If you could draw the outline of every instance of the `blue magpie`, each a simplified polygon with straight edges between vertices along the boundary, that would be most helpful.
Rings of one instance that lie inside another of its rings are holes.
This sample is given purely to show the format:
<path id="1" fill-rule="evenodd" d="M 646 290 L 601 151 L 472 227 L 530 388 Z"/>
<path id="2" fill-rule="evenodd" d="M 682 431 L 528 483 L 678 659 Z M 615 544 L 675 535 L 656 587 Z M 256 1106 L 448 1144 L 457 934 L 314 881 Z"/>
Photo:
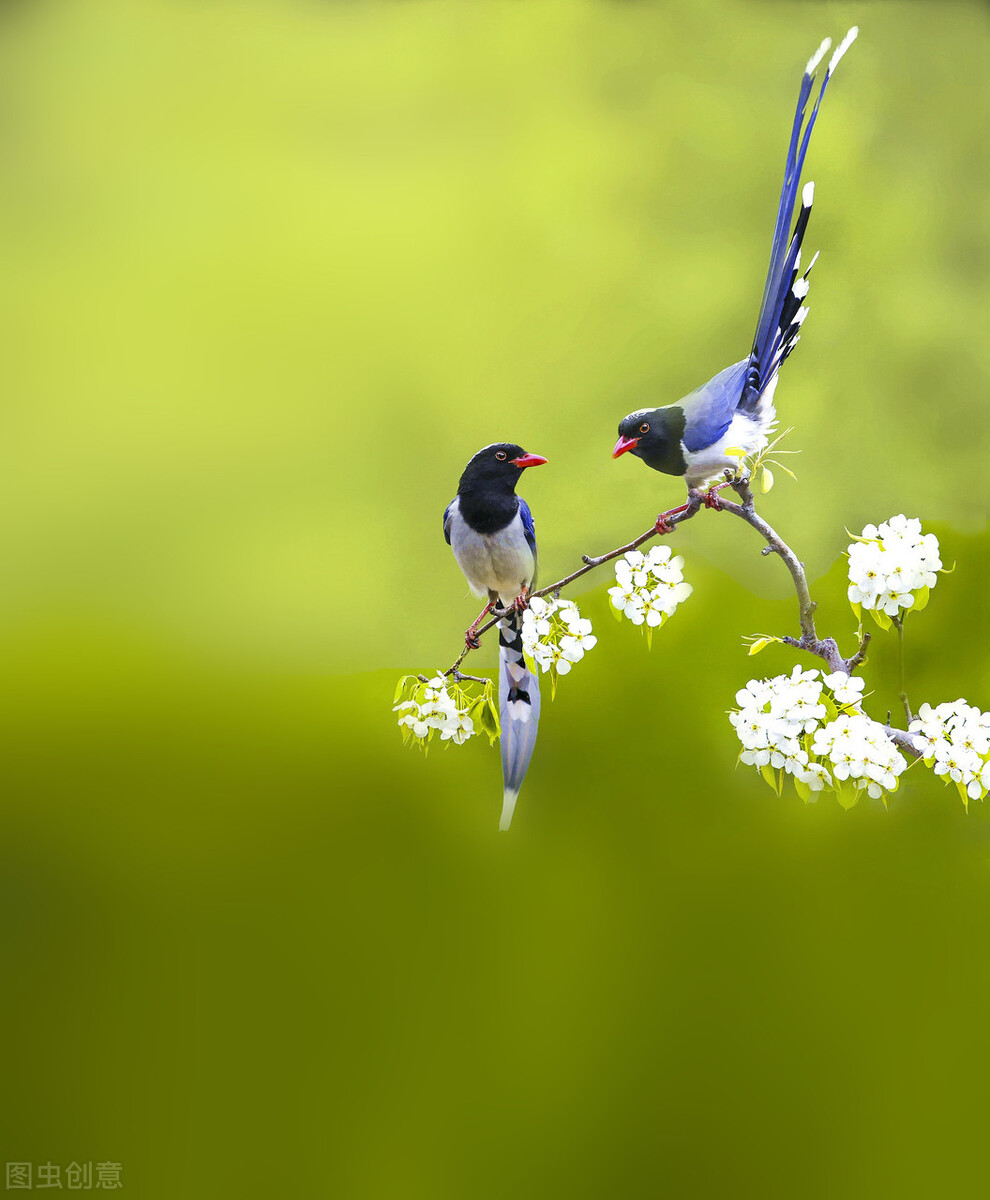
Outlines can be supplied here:
<path id="1" fill-rule="evenodd" d="M 477 646 L 475 633 L 486 613 L 495 607 L 511 610 L 499 620 L 499 694 L 504 794 L 499 829 L 506 830 L 510 826 L 516 800 L 531 759 L 536 740 L 540 703 L 537 677 L 526 666 L 522 646 L 522 613 L 537 573 L 537 551 L 534 523 L 528 504 L 514 493 L 524 469 L 547 463 L 547 458 L 525 452 L 518 444 L 498 443 L 485 447 L 473 456 L 461 475 L 455 499 L 445 509 L 443 521 L 444 536 L 475 595 L 488 597 L 488 604 L 464 636 L 470 646 Z"/>
<path id="2" fill-rule="evenodd" d="M 779 368 L 796 346 L 808 308 L 803 304 L 809 289 L 808 276 L 818 254 L 801 274 L 801 249 L 811 211 L 815 184 L 808 182 L 801 193 L 801 209 L 792 234 L 790 229 L 808 144 L 825 90 L 838 61 L 858 35 L 854 26 L 831 57 L 807 125 L 804 119 L 817 68 L 832 44 L 827 38 L 808 63 L 801 84 L 771 247 L 770 261 L 753 345 L 749 357 L 719 372 L 712 379 L 675 404 L 635 411 L 620 421 L 613 459 L 630 452 L 656 471 L 683 477 L 690 492 L 738 463 L 726 451 L 737 448 L 750 455 L 764 449 L 776 418 L 773 400 Z M 661 517 L 657 528 L 664 532 Z"/>

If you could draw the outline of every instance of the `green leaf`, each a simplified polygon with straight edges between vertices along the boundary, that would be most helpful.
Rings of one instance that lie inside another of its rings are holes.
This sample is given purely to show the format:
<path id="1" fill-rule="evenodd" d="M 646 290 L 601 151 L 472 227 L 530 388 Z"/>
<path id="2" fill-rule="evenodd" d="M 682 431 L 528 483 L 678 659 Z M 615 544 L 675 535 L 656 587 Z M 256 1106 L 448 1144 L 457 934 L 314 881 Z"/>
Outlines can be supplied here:
<path id="1" fill-rule="evenodd" d="M 928 605 L 930 597 L 930 588 L 924 586 L 914 594 L 914 602 L 909 612 L 920 612 Z"/>
<path id="2" fill-rule="evenodd" d="M 850 601 L 851 607 L 860 625 L 862 624 L 862 605 L 859 603 Z"/>
<path id="3" fill-rule="evenodd" d="M 867 610 L 880 628 L 888 631 L 892 625 L 891 618 L 881 609 L 869 609 Z"/>
<path id="4" fill-rule="evenodd" d="M 777 784 L 774 770 L 770 766 L 768 763 L 759 768 L 761 774 L 767 784 L 775 791 L 777 790 Z"/>
<path id="5" fill-rule="evenodd" d="M 489 696 L 487 700 L 487 710 L 483 722 L 483 728 L 489 738 L 490 744 L 494 745 L 494 743 L 500 736 L 500 718 L 497 706 L 493 697 Z"/>
<path id="6" fill-rule="evenodd" d="M 796 778 L 793 778 L 793 785 L 798 795 L 806 804 L 809 803 L 812 795 L 809 785 Z"/>
<path id="7" fill-rule="evenodd" d="M 774 477 L 772 472 L 767 467 L 763 467 L 761 473 L 760 487 L 763 494 L 769 493 L 774 485 Z"/>
<path id="8" fill-rule="evenodd" d="M 856 806 L 860 797 L 860 793 L 858 789 L 848 783 L 841 785 L 837 783 L 835 791 L 838 801 L 842 808 L 847 811 Z"/>
<path id="9" fill-rule="evenodd" d="M 408 681 L 416 677 L 409 675 L 404 675 L 398 681 L 393 698 L 393 705 L 399 703 L 402 697 Z"/>
<path id="10" fill-rule="evenodd" d="M 797 481 L 797 477 L 793 471 L 792 471 L 783 464 L 775 460 L 771 460 L 778 469 L 782 470 L 795 481 Z M 789 453 L 785 451 L 781 453 Z"/>
<path id="11" fill-rule="evenodd" d="M 968 813 L 968 808 L 969 798 L 966 786 L 962 784 L 962 782 L 957 781 L 956 786 L 964 806 Z"/>
<path id="12" fill-rule="evenodd" d="M 757 654 L 771 644 L 783 642 L 781 638 L 770 635 L 764 635 L 756 638 L 750 645 L 748 651 L 749 657 Z"/>

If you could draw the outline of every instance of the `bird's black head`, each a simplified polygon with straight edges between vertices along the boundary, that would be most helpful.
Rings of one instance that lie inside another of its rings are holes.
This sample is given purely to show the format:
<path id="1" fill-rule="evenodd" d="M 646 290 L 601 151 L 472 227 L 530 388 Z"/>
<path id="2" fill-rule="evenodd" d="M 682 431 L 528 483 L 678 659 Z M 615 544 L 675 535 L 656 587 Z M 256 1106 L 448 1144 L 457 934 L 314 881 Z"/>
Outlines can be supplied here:
<path id="1" fill-rule="evenodd" d="M 496 493 L 510 493 L 514 491 L 524 468 L 545 464 L 548 460 L 538 455 L 528 454 L 516 443 L 497 443 L 485 447 L 474 455 L 462 473 L 458 489 L 459 493 L 466 491 Z"/>
<path id="2" fill-rule="evenodd" d="M 687 467 L 681 443 L 685 425 L 684 412 L 677 404 L 656 409 L 640 410 L 630 414 L 621 421 L 618 427 L 619 437 L 614 447 L 612 457 L 617 458 L 628 452 L 643 460 L 646 464 L 656 470 L 675 475 L 683 474 Z"/>

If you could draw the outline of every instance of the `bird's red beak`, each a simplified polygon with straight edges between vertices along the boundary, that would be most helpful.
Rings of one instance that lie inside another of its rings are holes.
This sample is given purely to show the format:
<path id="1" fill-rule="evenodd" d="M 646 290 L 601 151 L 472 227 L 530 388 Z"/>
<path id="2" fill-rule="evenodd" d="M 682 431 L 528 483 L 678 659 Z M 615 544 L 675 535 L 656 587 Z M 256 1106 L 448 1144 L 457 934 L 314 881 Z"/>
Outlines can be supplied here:
<path id="1" fill-rule="evenodd" d="M 525 454 L 509 461 L 521 470 L 527 468 L 546 464 L 549 460 L 544 457 L 533 454 Z"/>
<path id="2" fill-rule="evenodd" d="M 616 459 L 623 454 L 637 446 L 639 442 L 639 438 L 629 438 L 624 436 L 620 436 L 615 445 L 612 454 L 612 458 Z"/>

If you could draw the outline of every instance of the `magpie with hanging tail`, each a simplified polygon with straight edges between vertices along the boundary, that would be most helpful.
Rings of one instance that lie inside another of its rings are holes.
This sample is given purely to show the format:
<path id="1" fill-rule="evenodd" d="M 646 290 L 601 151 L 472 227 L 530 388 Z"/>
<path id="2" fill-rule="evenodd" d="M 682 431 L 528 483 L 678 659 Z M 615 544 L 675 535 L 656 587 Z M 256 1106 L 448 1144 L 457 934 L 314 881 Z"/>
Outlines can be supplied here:
<path id="1" fill-rule="evenodd" d="M 504 794 L 499 829 L 506 830 L 511 824 L 515 803 L 535 747 L 540 707 L 537 676 L 526 667 L 522 646 L 522 614 L 537 574 L 537 549 L 533 517 L 526 502 L 516 495 L 516 487 L 525 469 L 547 463 L 542 456 L 526 453 L 521 446 L 511 443 L 495 443 L 474 454 L 461 475 L 455 499 L 444 510 L 443 533 L 473 593 L 489 601 L 465 635 L 468 645 L 477 647 L 476 632 L 486 614 L 494 607 L 510 610 L 499 620 L 499 697 Z"/>
<path id="2" fill-rule="evenodd" d="M 814 107 L 805 124 L 806 107 L 811 96 L 817 69 L 832 43 L 826 38 L 808 63 L 802 79 L 786 161 L 784 178 L 771 247 L 770 261 L 753 346 L 748 357 L 728 367 L 675 404 L 635 411 L 620 421 L 613 459 L 630 452 L 657 471 L 684 478 L 690 493 L 738 463 L 728 450 L 757 453 L 766 446 L 776 418 L 773 400 L 779 369 L 797 344 L 807 311 L 808 276 L 818 254 L 801 273 L 801 250 L 812 207 L 814 184 L 809 181 L 801 191 L 801 172 L 824 93 L 837 64 L 859 32 L 851 28 L 828 63 Z M 800 190 L 802 206 L 791 234 L 791 223 Z M 656 526 L 661 533 L 670 530 L 661 517 Z M 719 506 L 714 492 L 706 498 L 713 507 Z"/>

